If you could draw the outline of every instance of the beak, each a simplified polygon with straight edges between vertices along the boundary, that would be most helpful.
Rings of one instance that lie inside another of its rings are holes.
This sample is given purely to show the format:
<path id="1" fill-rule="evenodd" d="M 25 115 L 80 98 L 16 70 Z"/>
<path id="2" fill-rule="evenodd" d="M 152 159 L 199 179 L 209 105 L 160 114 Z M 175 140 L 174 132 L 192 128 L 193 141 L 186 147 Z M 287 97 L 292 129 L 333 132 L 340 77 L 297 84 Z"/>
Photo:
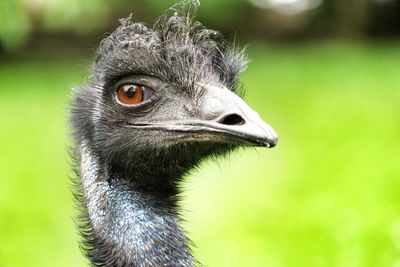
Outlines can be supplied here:
<path id="1" fill-rule="evenodd" d="M 231 91 L 225 88 L 221 88 L 213 86 L 205 86 L 203 85 L 206 91 L 202 108 L 202 112 L 206 118 L 205 120 L 193 121 L 192 125 L 203 127 L 208 131 L 215 134 L 214 139 L 219 137 L 228 141 L 237 142 L 243 144 L 267 147 L 274 147 L 278 141 L 278 136 L 271 126 L 264 122 L 256 112 L 252 109 L 238 96 Z"/>
<path id="2" fill-rule="evenodd" d="M 210 141 L 224 143 L 238 144 L 267 147 L 274 147 L 278 141 L 278 137 L 273 128 L 263 121 L 258 114 L 253 110 L 239 97 L 228 89 L 211 86 L 200 85 L 205 89 L 204 100 L 201 107 L 201 119 L 179 120 L 159 122 L 157 123 L 133 123 L 129 124 L 129 128 L 138 128 L 142 130 L 151 130 L 173 132 L 179 134 L 172 137 L 174 142 L 181 142 L 192 141 L 199 142 Z"/>

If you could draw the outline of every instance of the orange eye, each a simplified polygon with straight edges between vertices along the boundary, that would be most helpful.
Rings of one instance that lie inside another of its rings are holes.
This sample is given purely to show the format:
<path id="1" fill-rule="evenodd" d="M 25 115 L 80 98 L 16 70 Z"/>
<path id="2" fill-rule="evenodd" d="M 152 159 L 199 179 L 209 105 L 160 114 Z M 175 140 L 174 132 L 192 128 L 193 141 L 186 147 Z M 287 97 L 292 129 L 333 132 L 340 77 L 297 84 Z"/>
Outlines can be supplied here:
<path id="1" fill-rule="evenodd" d="M 151 90 L 145 86 L 141 86 L 133 84 L 127 84 L 120 86 L 117 91 L 117 99 L 120 103 L 124 105 L 131 106 L 137 105 L 150 98 L 151 98 L 152 94 L 153 94 Z"/>

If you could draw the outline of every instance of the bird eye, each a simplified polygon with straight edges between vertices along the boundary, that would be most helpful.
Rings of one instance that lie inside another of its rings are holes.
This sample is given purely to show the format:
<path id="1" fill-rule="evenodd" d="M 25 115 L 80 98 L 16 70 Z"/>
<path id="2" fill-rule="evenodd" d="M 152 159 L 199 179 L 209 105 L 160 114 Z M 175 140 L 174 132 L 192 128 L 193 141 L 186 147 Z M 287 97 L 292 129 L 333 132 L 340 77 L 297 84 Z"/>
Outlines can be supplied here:
<path id="1" fill-rule="evenodd" d="M 117 91 L 117 99 L 120 104 L 128 106 L 133 106 L 138 105 L 145 101 L 149 99 L 153 96 L 153 91 L 149 88 L 145 86 L 141 86 L 133 84 L 127 84 L 120 86 Z"/>

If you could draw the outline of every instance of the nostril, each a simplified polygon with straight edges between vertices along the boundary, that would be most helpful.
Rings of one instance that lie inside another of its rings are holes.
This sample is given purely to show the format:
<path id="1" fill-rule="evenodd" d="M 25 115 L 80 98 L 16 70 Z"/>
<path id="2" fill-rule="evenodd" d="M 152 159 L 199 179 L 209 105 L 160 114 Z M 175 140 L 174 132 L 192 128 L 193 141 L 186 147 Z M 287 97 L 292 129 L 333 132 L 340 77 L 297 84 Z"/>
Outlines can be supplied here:
<path id="1" fill-rule="evenodd" d="M 242 125 L 246 122 L 245 121 L 240 115 L 236 114 L 231 114 L 224 117 L 221 120 L 217 121 L 222 124 L 229 125 Z"/>

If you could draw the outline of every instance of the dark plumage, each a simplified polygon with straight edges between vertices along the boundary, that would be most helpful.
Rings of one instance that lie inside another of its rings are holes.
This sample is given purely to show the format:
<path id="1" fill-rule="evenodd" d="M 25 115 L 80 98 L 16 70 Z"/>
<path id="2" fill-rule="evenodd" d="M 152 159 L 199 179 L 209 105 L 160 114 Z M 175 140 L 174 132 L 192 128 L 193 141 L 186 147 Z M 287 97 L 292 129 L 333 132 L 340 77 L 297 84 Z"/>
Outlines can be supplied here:
<path id="1" fill-rule="evenodd" d="M 140 23 L 134 23 L 130 18 L 121 20 L 121 26 L 102 41 L 88 83 L 74 90 L 71 111 L 71 125 L 75 142 L 73 153 L 76 162 L 78 201 L 83 207 L 82 215 L 78 222 L 83 238 L 83 247 L 93 266 L 198 266 L 190 251 L 190 241 L 179 224 L 179 213 L 177 207 L 179 192 L 179 183 L 185 174 L 205 158 L 224 154 L 241 145 L 275 146 L 277 139 L 275 132 L 234 93 L 238 86 L 238 76 L 247 64 L 242 52 L 238 52 L 225 42 L 219 33 L 206 28 L 189 16 L 171 15 L 167 12 L 150 28 Z M 139 94 L 144 94 L 139 104 L 127 105 L 121 102 L 120 93 L 130 101 Z"/>

